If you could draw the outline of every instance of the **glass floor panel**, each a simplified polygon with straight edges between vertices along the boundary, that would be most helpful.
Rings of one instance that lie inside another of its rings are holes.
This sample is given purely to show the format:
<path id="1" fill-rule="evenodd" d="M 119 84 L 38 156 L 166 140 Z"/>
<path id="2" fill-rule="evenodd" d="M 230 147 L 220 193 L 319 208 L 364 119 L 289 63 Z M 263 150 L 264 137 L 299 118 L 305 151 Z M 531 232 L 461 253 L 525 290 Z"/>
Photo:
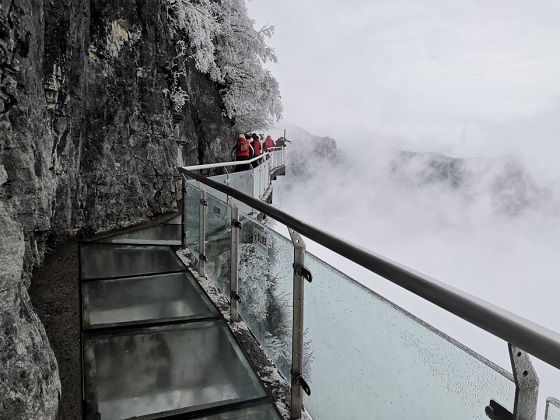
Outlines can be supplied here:
<path id="1" fill-rule="evenodd" d="M 85 329 L 105 327 L 127 324 L 163 321 L 170 321 L 178 319 L 199 319 L 219 316 L 219 313 L 189 271 L 169 274 L 100 280 L 88 282 L 84 282 L 82 287 L 83 299 L 83 319 Z"/>
<path id="2" fill-rule="evenodd" d="M 86 418 L 120 419 L 179 410 L 187 412 L 265 397 L 267 394 L 223 320 L 217 321 L 204 321 L 172 326 L 147 328 L 107 335 L 84 334 L 84 361 Z"/>
<path id="3" fill-rule="evenodd" d="M 138 244 L 169 245 L 181 245 L 181 224 L 161 224 L 159 225 L 153 226 L 113 236 L 101 240 L 98 242 L 109 243 Z"/>
<path id="4" fill-rule="evenodd" d="M 220 413 L 215 414 L 192 417 L 193 420 L 277 420 L 275 419 L 281 420 L 282 418 L 275 409 L 274 403 L 271 402 L 265 403 L 248 407 L 243 407 Z"/>
<path id="5" fill-rule="evenodd" d="M 560 420 L 560 400 L 551 397 L 547 399 L 546 411 L 545 416 L 546 420 Z"/>
<path id="6" fill-rule="evenodd" d="M 178 215 L 164 222 L 166 224 L 176 224 L 181 225 L 182 221 L 182 217 L 181 214 Z"/>
<path id="7" fill-rule="evenodd" d="M 186 269 L 174 252 L 168 246 L 143 246 L 87 243 L 81 243 L 80 248 L 80 272 L 82 280 L 88 279 L 109 278 L 182 271 Z"/>

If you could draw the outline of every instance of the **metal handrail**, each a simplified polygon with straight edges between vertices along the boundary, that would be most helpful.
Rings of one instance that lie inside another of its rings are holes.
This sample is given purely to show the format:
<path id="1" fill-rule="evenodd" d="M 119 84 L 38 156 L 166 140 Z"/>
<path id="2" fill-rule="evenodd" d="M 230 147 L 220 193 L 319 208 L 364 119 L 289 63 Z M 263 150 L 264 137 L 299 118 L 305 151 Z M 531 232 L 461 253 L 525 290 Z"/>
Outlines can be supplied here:
<path id="1" fill-rule="evenodd" d="M 187 168 L 178 168 L 179 172 L 197 180 L 240 201 L 295 230 L 302 235 L 316 242 L 405 289 L 503 340 L 516 346 L 560 370 L 560 334 L 470 294 L 405 266 L 304 222 L 258 199 L 251 197 L 232 188 L 209 179 Z"/>
<path id="2" fill-rule="evenodd" d="M 265 152 L 260 155 L 256 157 L 249 160 L 237 161 L 233 161 L 218 163 L 197 165 L 185 166 L 184 169 L 189 170 L 200 170 L 216 168 L 229 166 L 246 165 L 253 162 L 263 159 L 271 153 Z M 280 147 L 276 147 L 271 150 L 279 150 L 284 149 Z"/>

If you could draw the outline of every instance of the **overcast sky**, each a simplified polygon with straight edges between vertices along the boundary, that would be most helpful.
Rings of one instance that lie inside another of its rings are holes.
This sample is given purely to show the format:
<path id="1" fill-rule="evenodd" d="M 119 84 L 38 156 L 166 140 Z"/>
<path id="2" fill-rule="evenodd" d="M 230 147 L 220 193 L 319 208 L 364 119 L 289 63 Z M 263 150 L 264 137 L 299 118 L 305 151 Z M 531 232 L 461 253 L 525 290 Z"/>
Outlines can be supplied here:
<path id="1" fill-rule="evenodd" d="M 256 21 L 256 29 L 268 23 L 276 26 L 275 35 L 268 41 L 278 54 L 279 64 L 269 66 L 280 84 L 284 107 L 284 119 L 319 135 L 331 135 L 342 146 L 354 141 L 375 143 L 391 141 L 409 149 L 437 151 L 457 156 L 520 154 L 552 169 L 556 166 L 550 156 L 557 149 L 560 125 L 560 3 L 556 0 L 541 0 L 517 2 L 506 1 L 458 0 L 395 1 L 387 0 L 249 0 L 249 15 Z"/>
<path id="2" fill-rule="evenodd" d="M 556 257 L 560 244 L 558 207 L 560 166 L 560 0 L 507 1 L 448 0 L 250 0 L 248 6 L 257 28 L 270 23 L 277 28 L 269 43 L 276 51 L 280 63 L 269 67 L 281 85 L 285 121 L 295 124 L 315 134 L 333 136 L 352 164 L 342 175 L 333 168 L 323 171 L 318 184 L 305 179 L 287 187 L 289 179 L 279 180 L 276 197 L 284 210 L 378 252 L 558 331 L 559 270 Z M 475 180 L 478 203 L 467 205 L 453 192 L 437 186 L 410 191 L 394 186 L 385 169 L 388 146 L 413 150 L 441 152 L 451 156 L 512 156 L 527 164 L 527 171 L 541 187 L 549 185 L 548 206 L 538 206 L 516 217 L 507 217 L 485 210 L 485 200 L 493 198 L 484 192 L 485 179 Z M 416 304 L 415 313 L 428 320 L 506 368 L 509 362 L 504 346 L 488 347 L 488 338 L 475 339 L 464 325 L 447 324 L 438 311 Z M 311 247 L 311 251 L 410 310 L 406 296 L 382 282 L 368 284 L 367 274 L 323 251 Z M 544 397 L 559 394 L 560 372 L 535 360 L 541 381 L 540 419 L 544 410 Z"/>

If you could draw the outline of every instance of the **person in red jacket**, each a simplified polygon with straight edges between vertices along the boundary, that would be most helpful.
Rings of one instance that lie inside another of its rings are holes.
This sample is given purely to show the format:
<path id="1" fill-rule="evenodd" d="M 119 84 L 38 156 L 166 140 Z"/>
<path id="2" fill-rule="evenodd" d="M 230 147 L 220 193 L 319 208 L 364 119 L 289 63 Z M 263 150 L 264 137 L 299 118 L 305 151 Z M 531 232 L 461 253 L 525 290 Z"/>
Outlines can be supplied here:
<path id="1" fill-rule="evenodd" d="M 252 148 L 253 146 L 254 153 L 253 157 L 257 157 L 261 155 L 261 144 L 259 136 L 255 133 L 253 133 L 252 136 L 253 141 L 251 143 Z M 262 161 L 258 160 L 252 163 L 253 167 L 257 167 L 260 163 Z"/>
<path id="2" fill-rule="evenodd" d="M 236 144 L 233 147 L 231 153 L 235 152 L 235 157 L 236 161 L 240 161 L 249 160 L 251 155 L 253 154 L 253 149 L 251 145 L 247 139 L 241 134 L 239 134 Z M 235 165 L 235 172 L 238 172 L 250 169 L 249 165 Z"/>
<path id="3" fill-rule="evenodd" d="M 275 147 L 275 145 L 274 141 L 269 134 L 266 138 L 265 142 L 264 140 L 263 148 L 264 152 L 268 152 L 272 150 L 271 149 Z"/>

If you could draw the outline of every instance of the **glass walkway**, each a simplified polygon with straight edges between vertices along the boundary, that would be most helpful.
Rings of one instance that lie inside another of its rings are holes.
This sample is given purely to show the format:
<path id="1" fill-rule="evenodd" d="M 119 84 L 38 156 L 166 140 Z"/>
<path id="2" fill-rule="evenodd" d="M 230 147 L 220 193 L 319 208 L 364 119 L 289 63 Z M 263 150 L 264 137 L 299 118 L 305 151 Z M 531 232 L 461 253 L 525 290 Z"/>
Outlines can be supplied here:
<path id="1" fill-rule="evenodd" d="M 263 166 L 241 173 L 207 177 L 198 172 L 209 165 L 178 168 L 183 178 L 183 216 L 182 247 L 189 249 L 192 264 L 198 265 L 198 275 L 214 280 L 229 299 L 230 319 L 241 317 L 280 372 L 290 383 L 291 419 L 299 419 L 306 414 L 317 420 L 360 419 L 429 419 L 452 418 L 458 420 L 533 420 L 537 418 L 539 396 L 546 406 L 545 420 L 559 420 L 560 402 L 552 396 L 543 401 L 539 391 L 539 379 L 529 356 L 537 358 L 560 370 L 560 334 L 541 326 L 479 298 L 315 227 L 260 200 L 257 193 L 268 183 L 260 181 Z M 509 356 L 512 370 L 506 369 L 479 354 L 363 285 L 305 250 L 305 243 L 308 239 L 406 290 L 438 307 L 444 316 L 456 316 L 501 340 L 503 353 Z M 259 214 L 274 219 L 273 226 L 259 221 Z M 279 234 L 280 228 L 287 228 L 290 237 Z"/>
<path id="2" fill-rule="evenodd" d="M 213 164 L 182 168 L 183 215 L 156 226 L 80 244 L 80 274 L 84 419 L 276 419 L 283 418 L 221 314 L 228 311 L 234 332 L 239 317 L 289 384 L 290 418 L 298 419 L 308 415 L 317 420 L 360 419 L 397 419 L 536 420 L 540 383 L 529 354 L 560 370 L 560 334 L 483 300 L 303 222 L 265 202 L 271 193 L 270 182 L 284 162 L 283 149 L 266 156 L 256 169 L 206 178 L 196 171 L 224 165 Z M 512 370 L 504 369 L 306 251 L 303 236 L 442 309 L 493 335 L 503 343 L 503 352 L 509 355 Z M 177 247 L 198 271 L 200 284 L 214 283 L 228 302 L 219 311 L 176 253 Z M 547 397 L 545 420 L 560 420 L 560 400 Z M 263 214 L 288 228 L 289 239 L 258 219 Z"/>
<path id="3" fill-rule="evenodd" d="M 208 419 L 281 419 L 280 414 L 220 313 L 195 279 L 177 256 L 174 249 L 181 244 L 181 223 L 179 216 L 162 224 L 114 236 L 93 242 L 80 243 L 80 268 L 83 394 L 84 407 L 83 418 L 88 420 L 177 418 Z"/>

